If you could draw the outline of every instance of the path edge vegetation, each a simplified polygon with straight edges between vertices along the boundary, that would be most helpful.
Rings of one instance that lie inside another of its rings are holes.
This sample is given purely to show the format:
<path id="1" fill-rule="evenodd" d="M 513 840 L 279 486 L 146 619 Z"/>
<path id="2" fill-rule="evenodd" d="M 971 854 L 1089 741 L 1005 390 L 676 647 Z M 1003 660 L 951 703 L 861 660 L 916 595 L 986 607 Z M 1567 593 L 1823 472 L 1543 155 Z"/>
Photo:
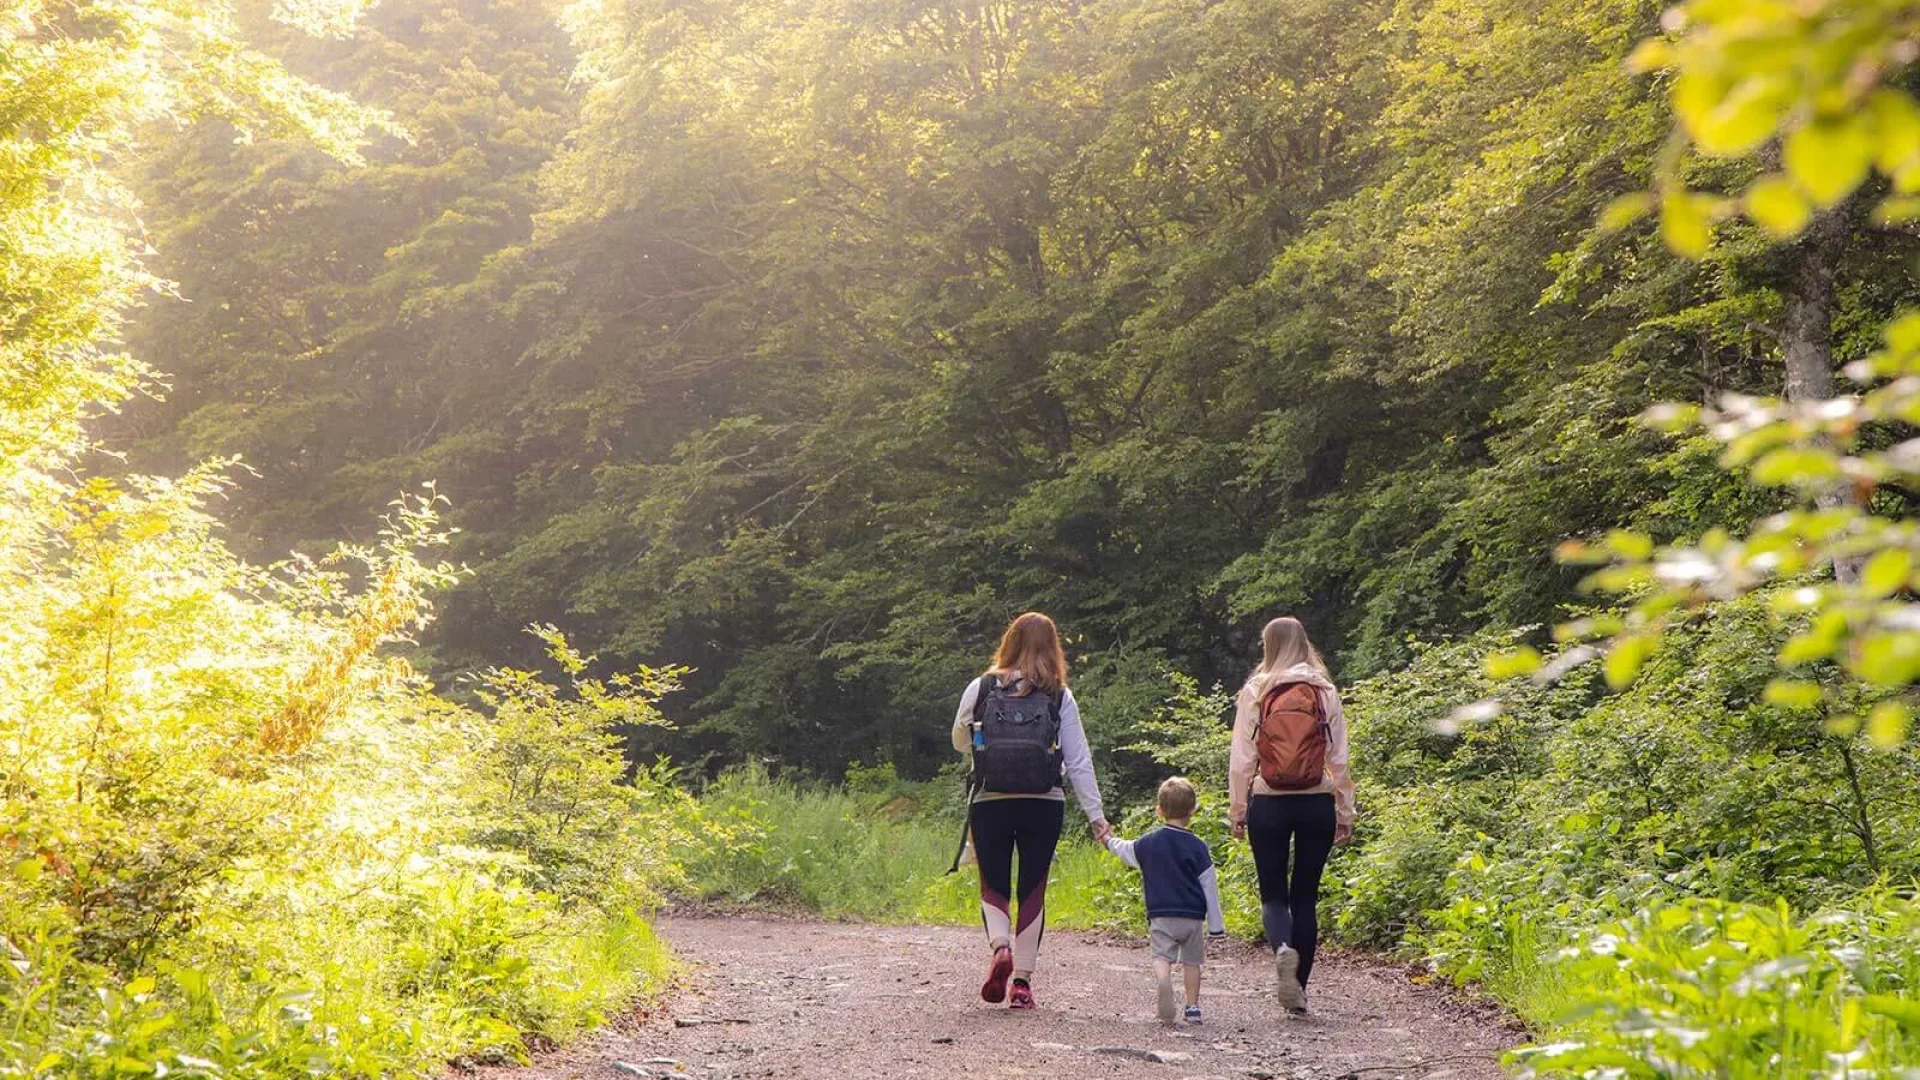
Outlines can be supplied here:
<path id="1" fill-rule="evenodd" d="M 752 773 L 723 779 L 697 802 L 669 765 L 630 772 L 617 731 L 654 728 L 681 672 L 641 668 L 612 676 L 547 626 L 534 633 L 554 675 L 493 669 L 442 695 L 405 661 L 435 592 L 459 576 L 433 491 L 396 501 L 377 540 L 262 568 L 229 553 L 212 509 L 228 487 L 217 464 L 171 480 L 78 478 L 90 424 L 151 376 L 117 348 L 121 323 L 148 277 L 125 193 L 100 167 L 134 147 L 143 124 L 217 118 L 243 132 L 297 135 L 349 163 L 372 133 L 405 134 L 390 118 L 300 81 L 238 40 L 225 5 L 40 4 L 0 31 L 13 80 L 0 88 L 19 133 L 0 198 L 7 292 L 0 330 L 4 638 L 18 661 L 0 673 L 1 847 L 0 1075 L 258 1077 L 427 1071 L 456 1054 L 521 1052 L 528 1036 L 576 1032 L 657 979 L 665 961 L 645 914 L 674 889 L 756 890 L 768 874 L 824 912 L 848 901 L 804 892 L 829 853 L 800 828 L 804 807 L 855 796 L 799 791 L 770 811 L 776 785 Z M 1806 505 L 1676 547 L 1627 530 L 1566 550 L 1623 602 L 1562 628 L 1553 644 L 1483 639 L 1414 647 L 1412 663 L 1355 687 L 1356 734 L 1372 828 L 1339 874 L 1339 929 L 1353 940 L 1399 944 L 1519 1005 L 1552 990 L 1569 1007 L 1549 1044 L 1520 1052 L 1521 1068 L 1602 1076 L 1757 1076 L 1795 1069 L 1872 1073 L 1912 1065 L 1920 1032 L 1916 911 L 1905 881 L 1834 895 L 1814 875 L 1750 897 L 1775 851 L 1682 852 L 1621 875 L 1606 805 L 1549 813 L 1556 755 L 1667 783 L 1646 761 L 1581 758 L 1598 726 L 1629 724 L 1704 673 L 1745 681 L 1865 800 L 1864 774 L 1899 772 L 1911 732 L 1906 692 L 1920 671 L 1912 520 L 1877 513 L 1876 494 L 1913 483 L 1920 456 L 1900 434 L 1920 418 L 1920 323 L 1905 315 L 1848 374 L 1861 392 L 1833 394 L 1831 266 L 1842 218 L 1904 225 L 1920 182 L 1920 114 L 1907 91 L 1914 29 L 1903 6 L 1855 1 L 1803 5 L 1692 0 L 1635 62 L 1669 80 L 1680 127 L 1653 194 L 1620 203 L 1611 226 L 1650 211 L 1666 244 L 1700 258 L 1744 216 L 1792 253 L 1781 400 L 1734 398 L 1650 416 L 1670 432 L 1706 441 L 1757 486 L 1787 488 Z M 1168 671 L 1169 693 L 1131 751 L 1203 779 L 1219 770 L 1218 693 Z M 1128 912 L 1123 877 L 1069 858 L 1061 878 L 1088 897 L 1067 910 Z M 1705 719 L 1651 749 L 1695 767 L 1728 766 Z M 314 0 L 281 6 L 304 32 L 349 30 L 361 4 Z M 962 879 L 940 879 L 912 896 L 911 916 L 949 918 L 970 903 Z M 1462 832 L 1472 798 L 1517 816 L 1486 815 L 1529 843 Z M 1479 679 L 1474 705 L 1435 718 L 1433 684 Z M 1862 814 L 1861 858 L 1892 850 Z M 1234 925 L 1249 927 L 1242 859 Z"/>

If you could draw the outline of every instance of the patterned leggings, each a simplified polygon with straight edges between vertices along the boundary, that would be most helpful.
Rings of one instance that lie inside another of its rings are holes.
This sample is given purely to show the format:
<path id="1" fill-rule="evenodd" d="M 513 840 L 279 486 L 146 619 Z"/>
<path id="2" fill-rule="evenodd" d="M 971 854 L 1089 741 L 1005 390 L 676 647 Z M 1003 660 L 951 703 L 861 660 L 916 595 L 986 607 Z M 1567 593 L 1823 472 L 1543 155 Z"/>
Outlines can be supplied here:
<path id="1" fill-rule="evenodd" d="M 1012 946 L 1016 975 L 1030 974 L 1036 965 L 1044 926 L 1044 909 L 1047 881 L 1055 850 L 1063 829 L 1065 802 L 1046 798 L 1011 798 L 980 801 L 972 806 L 972 835 L 979 869 L 982 918 L 991 947 Z M 1017 924 L 1012 916 L 1013 862 L 1016 850 L 1019 858 Z"/>

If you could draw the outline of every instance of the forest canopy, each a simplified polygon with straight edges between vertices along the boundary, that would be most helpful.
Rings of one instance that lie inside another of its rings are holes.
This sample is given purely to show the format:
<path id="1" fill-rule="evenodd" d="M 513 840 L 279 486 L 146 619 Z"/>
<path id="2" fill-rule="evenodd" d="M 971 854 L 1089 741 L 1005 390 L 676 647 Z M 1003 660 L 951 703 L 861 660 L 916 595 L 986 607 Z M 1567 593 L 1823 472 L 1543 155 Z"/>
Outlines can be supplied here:
<path id="1" fill-rule="evenodd" d="M 666 963 L 646 917 L 666 894 L 949 920 L 955 896 L 920 865 L 823 891 L 794 851 L 926 852 L 946 844 L 950 708 L 1010 615 L 1037 608 L 1061 623 L 1089 732 L 1116 808 L 1171 768 L 1220 789 L 1229 703 L 1271 615 L 1301 617 L 1349 692 L 1362 817 L 1329 885 L 1337 934 L 1489 990 L 1558 1040 L 1519 1055 L 1519 1067 L 1608 1077 L 1881 1074 L 1917 1060 L 1920 795 L 1910 689 L 1920 678 L 1920 439 L 1920 124 L 1912 5 L 1878 0 L 938 0 L 0 0 L 0 642 L 0 1077 L 406 1075 L 576 1032 L 656 982 Z M 1249 867 L 1209 817 L 1236 930 L 1254 930 Z"/>
<path id="2" fill-rule="evenodd" d="M 1798 271 L 1814 242 L 1778 247 L 1758 227 L 1733 221 L 1702 261 L 1671 255 L 1656 221 L 1603 230 L 1613 200 L 1653 186 L 1674 124 L 1663 80 L 1628 68 L 1635 44 L 1659 32 L 1659 3 L 1128 1 L 957 5 L 489 2 L 378 5 L 352 38 L 288 43 L 292 68 L 400 117 L 408 138 L 384 137 L 354 169 L 296 143 L 203 128 L 143 159 L 138 178 L 163 273 L 189 302 L 148 305 L 129 337 L 173 387 L 122 420 L 136 467 L 160 472 L 231 454 L 258 472 L 235 492 L 235 543 L 260 557 L 366 533 L 390 492 L 430 477 L 453 503 L 457 557 L 472 567 L 432 648 L 446 671 L 524 651 L 527 620 L 555 621 L 611 658 L 690 664 L 689 692 L 670 705 L 684 734 L 644 744 L 730 763 L 760 756 L 829 776 L 858 759 L 922 773 L 944 758 L 938 717 L 1007 615 L 1038 607 L 1067 627 L 1094 715 L 1117 743 L 1170 669 L 1232 683 L 1250 663 L 1255 624 L 1279 610 L 1301 614 L 1351 677 L 1405 664 L 1411 640 L 1554 621 L 1582 575 L 1553 561 L 1557 542 L 1627 525 L 1670 540 L 1750 519 L 1778 497 L 1726 478 L 1702 443 L 1662 438 L 1636 424 L 1649 404 L 1783 390 L 1793 335 L 1819 335 L 1837 365 L 1864 357 L 1912 283 L 1913 238 L 1845 207 L 1817 254 L 1833 285 L 1816 327 L 1794 319 Z M 1684 167 L 1702 185 L 1737 186 L 1754 163 L 1698 157 Z"/>

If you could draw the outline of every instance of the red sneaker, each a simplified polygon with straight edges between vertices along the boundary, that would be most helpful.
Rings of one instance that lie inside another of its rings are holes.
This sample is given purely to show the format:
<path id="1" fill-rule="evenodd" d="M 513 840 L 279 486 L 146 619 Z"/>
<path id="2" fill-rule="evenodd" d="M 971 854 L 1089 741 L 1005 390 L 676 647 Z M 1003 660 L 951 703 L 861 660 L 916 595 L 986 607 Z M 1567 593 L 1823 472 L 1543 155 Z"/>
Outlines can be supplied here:
<path id="1" fill-rule="evenodd" d="M 1010 948 L 1002 947 L 994 952 L 987 978 L 981 989 L 981 998 L 989 1004 L 999 1004 L 1007 998 L 1007 984 L 1013 969 L 1013 958 Z"/>
<path id="2" fill-rule="evenodd" d="M 1030 984 L 1023 980 L 1016 980 L 1012 985 L 1009 1003 L 1010 1009 L 1023 1010 L 1033 1010 L 1036 1006 Z"/>

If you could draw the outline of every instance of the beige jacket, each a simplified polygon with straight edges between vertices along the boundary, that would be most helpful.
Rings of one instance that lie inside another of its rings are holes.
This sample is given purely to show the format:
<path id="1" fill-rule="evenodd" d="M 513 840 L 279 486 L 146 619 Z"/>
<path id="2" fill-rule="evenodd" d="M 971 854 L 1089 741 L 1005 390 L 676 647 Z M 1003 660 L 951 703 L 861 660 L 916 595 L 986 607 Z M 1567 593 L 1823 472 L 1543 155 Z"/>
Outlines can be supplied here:
<path id="1" fill-rule="evenodd" d="M 1245 821 L 1249 795 L 1285 796 L 1330 793 L 1335 796 L 1336 820 L 1342 825 L 1351 826 L 1355 813 L 1354 784 L 1350 773 L 1347 725 L 1338 691 L 1324 675 L 1310 665 L 1299 665 L 1263 680 L 1251 678 L 1237 696 L 1230 759 L 1230 811 L 1233 822 Z M 1329 743 L 1325 774 L 1320 784 L 1308 789 L 1280 792 L 1272 789 L 1258 776 L 1258 759 L 1255 738 L 1259 722 L 1260 703 L 1267 687 L 1285 682 L 1306 682 L 1318 687 L 1329 730 Z"/>

